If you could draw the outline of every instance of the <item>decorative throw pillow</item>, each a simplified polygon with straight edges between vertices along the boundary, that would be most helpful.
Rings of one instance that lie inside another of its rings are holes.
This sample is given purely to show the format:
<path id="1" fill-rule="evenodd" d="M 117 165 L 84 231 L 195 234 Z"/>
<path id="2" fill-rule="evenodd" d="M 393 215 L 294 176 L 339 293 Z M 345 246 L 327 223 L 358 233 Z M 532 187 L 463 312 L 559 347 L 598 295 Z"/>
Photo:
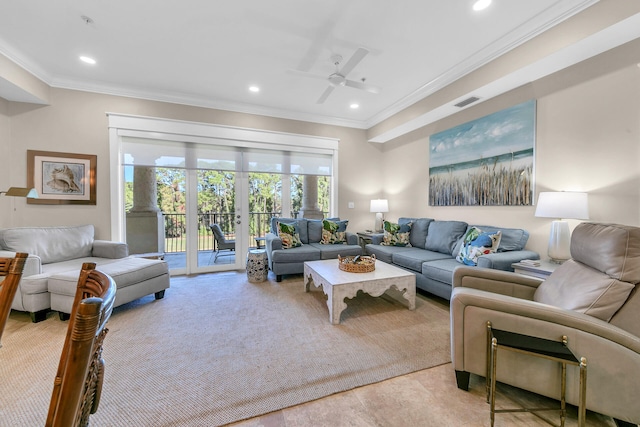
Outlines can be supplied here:
<path id="1" fill-rule="evenodd" d="M 321 244 L 346 244 L 346 229 L 348 224 L 348 220 L 336 221 L 328 220 L 326 219 L 322 221 L 323 225 L 322 232 Z"/>
<path id="2" fill-rule="evenodd" d="M 288 249 L 298 247 L 302 245 L 299 234 L 294 224 L 289 224 L 281 222 L 277 222 L 278 235 L 282 242 L 283 249 Z"/>
<path id="3" fill-rule="evenodd" d="M 402 224 L 393 223 L 388 221 L 384 221 L 383 226 L 384 232 L 383 241 L 379 244 L 390 246 L 411 247 L 410 240 L 411 222 Z"/>
<path id="4" fill-rule="evenodd" d="M 487 233 L 476 227 L 470 227 L 463 237 L 462 244 L 459 252 L 456 257 L 456 260 L 466 265 L 475 266 L 477 265 L 478 258 L 482 255 L 496 252 L 500 243 L 501 237 L 501 231 L 498 231 L 494 234 Z"/>

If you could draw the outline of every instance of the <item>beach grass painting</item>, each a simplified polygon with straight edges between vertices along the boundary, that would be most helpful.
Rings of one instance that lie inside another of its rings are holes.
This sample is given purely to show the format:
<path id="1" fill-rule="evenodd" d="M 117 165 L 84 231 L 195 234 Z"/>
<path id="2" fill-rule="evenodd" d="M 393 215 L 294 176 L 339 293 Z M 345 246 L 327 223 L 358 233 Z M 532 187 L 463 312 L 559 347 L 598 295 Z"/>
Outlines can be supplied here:
<path id="1" fill-rule="evenodd" d="M 429 206 L 524 206 L 533 204 L 533 171 L 535 136 L 535 123 L 536 103 L 534 99 L 523 103 L 430 136 Z"/>

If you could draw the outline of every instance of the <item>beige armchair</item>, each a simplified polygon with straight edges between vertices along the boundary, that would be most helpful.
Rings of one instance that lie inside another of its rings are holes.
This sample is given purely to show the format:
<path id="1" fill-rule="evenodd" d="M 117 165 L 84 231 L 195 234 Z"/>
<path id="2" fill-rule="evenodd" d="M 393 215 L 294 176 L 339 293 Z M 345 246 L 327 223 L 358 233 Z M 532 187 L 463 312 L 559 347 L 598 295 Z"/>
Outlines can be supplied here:
<path id="1" fill-rule="evenodd" d="M 618 426 L 637 425 L 640 421 L 640 317 L 640 228 L 611 224 L 581 223 L 574 231 L 571 241 L 572 259 L 559 266 L 546 281 L 509 272 L 488 269 L 460 267 L 454 273 L 451 307 L 451 351 L 458 387 L 467 391 L 470 374 L 486 376 L 487 340 L 486 324 L 490 321 L 493 328 L 553 340 L 568 336 L 568 346 L 576 356 L 587 358 L 586 409 L 613 417 Z M 560 397 L 560 365 L 548 360 L 505 351 L 500 357 L 497 373 L 498 381 L 556 399 Z M 567 368 L 567 402 L 577 406 L 579 395 L 579 373 L 577 369 Z"/>

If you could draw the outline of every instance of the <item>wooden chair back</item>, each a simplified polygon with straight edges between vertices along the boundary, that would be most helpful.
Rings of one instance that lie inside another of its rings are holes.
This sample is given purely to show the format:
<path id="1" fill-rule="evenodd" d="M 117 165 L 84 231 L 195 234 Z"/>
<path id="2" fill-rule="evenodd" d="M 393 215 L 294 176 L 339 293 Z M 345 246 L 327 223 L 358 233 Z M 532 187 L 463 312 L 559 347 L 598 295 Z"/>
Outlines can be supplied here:
<path id="1" fill-rule="evenodd" d="M 24 253 L 16 253 L 15 258 L 0 258 L 0 277 L 4 275 L 4 280 L 0 284 L 0 348 L 1 346 L 1 339 L 11 308 L 12 303 L 20 281 L 28 254 Z"/>
<path id="2" fill-rule="evenodd" d="M 84 263 L 80 275 L 64 344 L 54 384 L 46 425 L 54 427 L 88 426 L 89 416 L 98 410 L 104 372 L 104 361 L 102 357 L 103 340 L 108 330 L 105 326 L 112 312 L 116 293 L 116 285 L 111 277 L 95 269 L 95 263 Z"/>

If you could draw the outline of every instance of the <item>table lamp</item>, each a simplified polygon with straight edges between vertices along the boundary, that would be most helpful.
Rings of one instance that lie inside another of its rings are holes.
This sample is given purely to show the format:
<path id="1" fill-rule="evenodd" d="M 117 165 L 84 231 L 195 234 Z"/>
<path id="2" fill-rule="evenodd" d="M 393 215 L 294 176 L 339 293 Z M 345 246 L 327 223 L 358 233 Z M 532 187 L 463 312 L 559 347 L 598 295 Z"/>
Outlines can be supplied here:
<path id="1" fill-rule="evenodd" d="M 377 232 L 383 232 L 383 213 L 389 212 L 388 205 L 388 200 L 384 199 L 375 199 L 371 201 L 370 208 L 370 212 L 376 213 L 375 225 L 374 230 Z"/>
<path id="2" fill-rule="evenodd" d="M 566 219 L 589 219 L 588 202 L 588 197 L 587 193 L 579 192 L 541 192 L 538 197 L 538 201 L 535 213 L 535 217 L 555 218 L 551 225 L 548 247 L 548 254 L 552 262 L 559 264 L 571 258 L 570 247 L 570 234 L 569 225 Z"/>

